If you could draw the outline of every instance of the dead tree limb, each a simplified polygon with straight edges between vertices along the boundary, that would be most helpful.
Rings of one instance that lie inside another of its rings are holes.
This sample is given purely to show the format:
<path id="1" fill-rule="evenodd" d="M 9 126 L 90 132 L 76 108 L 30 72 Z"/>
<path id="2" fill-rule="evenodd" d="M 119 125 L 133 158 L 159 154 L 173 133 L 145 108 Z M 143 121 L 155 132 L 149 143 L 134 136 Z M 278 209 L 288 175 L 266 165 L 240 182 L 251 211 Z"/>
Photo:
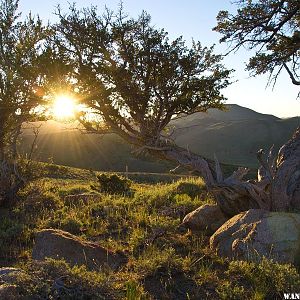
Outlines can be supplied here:
<path id="1" fill-rule="evenodd" d="M 300 209 L 300 128 L 298 128 L 292 139 L 285 144 L 279 151 L 277 161 L 273 156 L 273 147 L 269 152 L 268 156 L 264 158 L 264 153 L 261 149 L 257 155 L 259 161 L 261 165 L 258 171 L 258 176 L 256 180 L 249 180 L 247 181 L 243 179 L 249 170 L 246 168 L 240 168 L 227 178 L 224 178 L 219 162 L 216 157 L 214 162 L 180 147 L 174 146 L 167 149 L 163 147 L 158 150 L 153 147 L 148 147 L 149 151 L 153 154 L 178 163 L 180 165 L 198 172 L 203 178 L 208 188 L 214 195 L 217 203 L 225 215 L 231 217 L 241 212 L 254 208 L 258 208 L 275 211 L 288 211 L 292 209 Z"/>

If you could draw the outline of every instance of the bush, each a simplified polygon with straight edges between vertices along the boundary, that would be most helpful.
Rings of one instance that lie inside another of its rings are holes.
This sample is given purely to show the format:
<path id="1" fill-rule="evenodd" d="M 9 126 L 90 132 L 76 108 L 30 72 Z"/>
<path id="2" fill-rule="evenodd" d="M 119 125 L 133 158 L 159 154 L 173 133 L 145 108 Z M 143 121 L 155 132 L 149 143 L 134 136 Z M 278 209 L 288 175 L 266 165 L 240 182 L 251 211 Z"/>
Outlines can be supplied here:
<path id="1" fill-rule="evenodd" d="M 105 174 L 103 173 L 97 176 L 98 181 L 98 185 L 97 187 L 93 186 L 91 186 L 93 189 L 110 194 L 124 194 L 130 192 L 131 181 L 121 176 L 119 176 L 115 174 Z"/>
<path id="2" fill-rule="evenodd" d="M 19 208 L 23 208 L 25 213 L 32 213 L 37 215 L 43 211 L 46 211 L 58 209 L 62 204 L 61 200 L 57 194 L 58 189 L 57 185 L 52 182 L 45 180 L 36 180 L 38 181 L 33 181 L 24 187 L 18 194 L 23 201 L 20 201 Z"/>
<path id="3" fill-rule="evenodd" d="M 25 225 L 20 222 L 20 220 L 17 220 L 16 215 L 12 215 L 8 216 L 2 216 L 0 224 L 0 261 L 1 263 L 5 262 L 5 265 L 12 260 L 13 262 L 17 258 L 21 258 L 21 255 L 25 257 L 26 251 L 31 244 L 32 238 L 32 231 Z"/>

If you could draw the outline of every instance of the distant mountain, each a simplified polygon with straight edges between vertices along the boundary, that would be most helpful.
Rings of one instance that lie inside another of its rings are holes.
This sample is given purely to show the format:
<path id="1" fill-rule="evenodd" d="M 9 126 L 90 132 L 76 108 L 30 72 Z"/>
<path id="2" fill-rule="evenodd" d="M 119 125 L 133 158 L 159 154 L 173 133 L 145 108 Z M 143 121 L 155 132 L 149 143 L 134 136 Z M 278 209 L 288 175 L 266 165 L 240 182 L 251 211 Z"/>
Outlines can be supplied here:
<path id="1" fill-rule="evenodd" d="M 300 118 L 296 117 L 287 119 L 281 119 L 272 115 L 261 114 L 249 109 L 234 104 L 226 105 L 227 111 L 220 111 L 213 108 L 206 113 L 199 113 L 171 122 L 175 129 L 174 136 L 175 140 L 180 146 L 187 147 L 193 152 L 200 153 L 206 157 L 213 158 L 215 153 L 221 162 L 230 164 L 241 165 L 256 167 L 257 163 L 255 154 L 260 148 L 268 150 L 273 144 L 276 151 L 289 139 L 297 127 L 300 126 Z"/>
<path id="2" fill-rule="evenodd" d="M 199 120 L 207 119 L 205 120 L 212 120 L 221 122 L 222 121 L 228 121 L 251 120 L 259 120 L 257 119 L 264 120 L 281 120 L 277 117 L 272 115 L 258 113 L 253 110 L 234 104 L 227 104 L 224 111 L 216 109 L 210 109 L 205 113 L 196 113 L 187 117 L 181 118 L 179 122 L 181 126 L 182 125 L 193 124 L 194 121 L 196 125 Z M 177 124 L 177 121 L 173 122 Z"/>
<path id="3" fill-rule="evenodd" d="M 257 166 L 255 154 L 259 148 L 268 149 L 274 144 L 276 150 L 291 137 L 294 130 L 300 125 L 299 118 L 281 119 L 271 115 L 260 114 L 250 109 L 232 104 L 226 105 L 227 111 L 221 111 L 212 109 L 205 113 L 198 113 L 172 121 L 170 125 L 174 130 L 174 137 L 177 144 L 183 147 L 187 147 L 192 151 L 211 158 L 216 154 L 220 161 L 229 164 L 253 167 Z M 130 154 L 133 148 L 116 135 L 101 136 L 90 134 L 83 134 L 73 128 L 73 124 L 62 124 L 51 121 L 41 127 L 34 158 L 43 161 L 51 160 L 55 163 L 82 168 L 99 170 L 124 171 L 127 165 L 130 171 L 163 172 L 170 169 L 172 165 L 149 157 L 145 158 L 138 158 Z M 29 153 L 33 138 L 32 130 L 26 129 L 23 134 L 20 150 L 23 154 Z"/>

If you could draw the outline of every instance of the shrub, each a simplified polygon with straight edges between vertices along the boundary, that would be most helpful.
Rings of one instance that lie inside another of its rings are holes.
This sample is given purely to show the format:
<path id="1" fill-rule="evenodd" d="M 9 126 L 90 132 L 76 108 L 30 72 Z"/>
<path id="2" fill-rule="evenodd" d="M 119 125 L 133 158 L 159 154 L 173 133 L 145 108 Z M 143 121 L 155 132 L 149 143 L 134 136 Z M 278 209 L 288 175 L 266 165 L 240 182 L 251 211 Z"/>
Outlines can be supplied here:
<path id="1" fill-rule="evenodd" d="M 134 198 L 135 203 L 137 203 L 141 205 L 145 205 L 146 203 L 152 208 L 159 208 L 167 205 L 171 205 L 174 196 L 173 185 L 169 184 L 157 184 L 153 190 L 153 188 L 143 189 L 140 190 L 135 193 Z"/>
<path id="2" fill-rule="evenodd" d="M 27 249 L 31 242 L 32 236 L 32 231 L 25 225 L 15 218 L 15 215 L 8 216 L 2 216 L 0 224 L 0 254 L 1 252 L 0 259 L 2 263 L 4 258 L 6 264 L 9 260 L 13 260 L 20 256 L 22 252 L 25 253 Z"/>
<path id="3" fill-rule="evenodd" d="M 92 186 L 93 189 L 110 194 L 124 194 L 129 192 L 130 191 L 131 181 L 121 176 L 119 176 L 115 174 L 105 174 L 103 173 L 97 176 L 98 182 L 98 187 Z"/>
<path id="4" fill-rule="evenodd" d="M 186 213 L 190 211 L 209 201 L 206 193 L 207 192 L 203 193 L 205 186 L 201 178 L 187 178 L 185 179 L 181 179 L 177 181 L 170 184 L 159 184 L 155 185 L 155 189 L 151 187 L 149 188 L 145 188 L 140 189 L 135 192 L 134 197 L 135 202 L 144 205 L 144 203 L 148 203 L 152 209 L 153 208 L 158 209 L 166 207 L 179 207 L 183 208 Z"/>
<path id="5" fill-rule="evenodd" d="M 53 193 L 49 192 L 48 192 L 41 195 L 33 195 L 26 200 L 24 204 L 26 211 L 30 210 L 31 211 L 39 212 L 43 210 L 51 210 L 59 208 L 61 205 L 61 201 L 57 195 Z"/>
<path id="6" fill-rule="evenodd" d="M 143 287 L 137 282 L 133 280 L 131 280 L 126 283 L 126 299 L 129 300 L 135 300 L 140 299 L 138 300 L 147 299 L 143 290 Z"/>

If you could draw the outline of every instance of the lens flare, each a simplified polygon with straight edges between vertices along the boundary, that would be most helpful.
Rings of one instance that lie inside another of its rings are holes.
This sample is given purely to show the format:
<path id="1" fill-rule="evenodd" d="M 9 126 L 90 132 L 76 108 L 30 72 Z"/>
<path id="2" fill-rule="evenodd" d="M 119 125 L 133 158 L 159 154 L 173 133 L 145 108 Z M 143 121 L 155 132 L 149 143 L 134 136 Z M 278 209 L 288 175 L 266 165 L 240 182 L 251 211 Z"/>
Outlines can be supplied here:
<path id="1" fill-rule="evenodd" d="M 55 118 L 60 119 L 70 119 L 74 117 L 75 116 L 76 108 L 76 104 L 75 99 L 72 98 L 72 97 L 65 95 L 58 95 L 55 100 L 53 106 L 53 114 Z"/>

